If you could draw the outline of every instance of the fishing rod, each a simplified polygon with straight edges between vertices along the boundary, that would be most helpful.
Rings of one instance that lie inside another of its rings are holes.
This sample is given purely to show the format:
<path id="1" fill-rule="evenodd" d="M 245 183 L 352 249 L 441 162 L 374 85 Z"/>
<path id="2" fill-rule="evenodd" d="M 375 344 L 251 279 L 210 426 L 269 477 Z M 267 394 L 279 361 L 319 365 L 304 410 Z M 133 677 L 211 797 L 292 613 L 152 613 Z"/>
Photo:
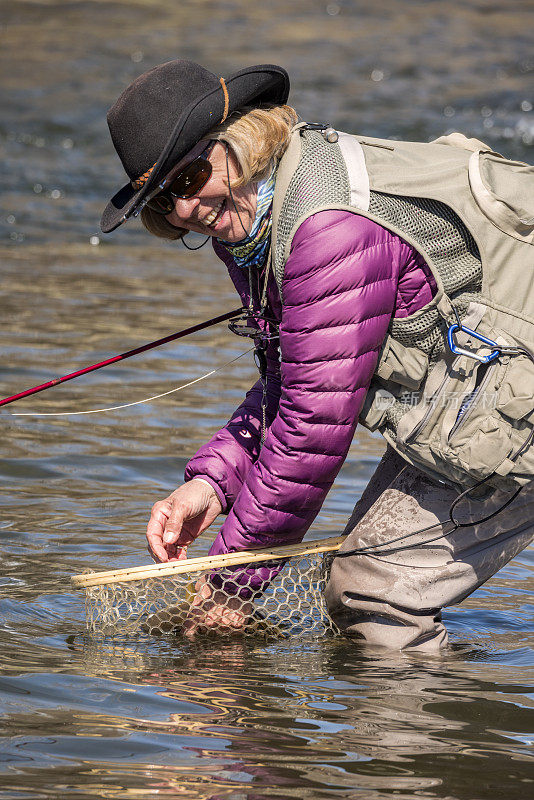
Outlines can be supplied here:
<path id="1" fill-rule="evenodd" d="M 0 400 L 0 407 L 73 379 L 147 351 L 156 347 L 181 338 L 228 320 L 244 313 L 241 307 L 183 330 L 115 356 L 98 363 L 94 364 L 26 390 L 9 397 Z"/>

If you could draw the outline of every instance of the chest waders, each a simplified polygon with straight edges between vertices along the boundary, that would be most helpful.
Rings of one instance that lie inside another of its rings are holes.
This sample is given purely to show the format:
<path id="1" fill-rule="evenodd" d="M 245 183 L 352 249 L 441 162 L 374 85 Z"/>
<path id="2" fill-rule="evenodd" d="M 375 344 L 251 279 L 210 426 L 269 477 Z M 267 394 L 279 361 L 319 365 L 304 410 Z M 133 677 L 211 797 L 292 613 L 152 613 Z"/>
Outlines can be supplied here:
<path id="1" fill-rule="evenodd" d="M 308 216 L 327 209 L 341 209 L 370 218 L 403 238 L 421 254 L 432 271 L 438 289 L 434 299 L 408 318 L 392 319 L 359 421 L 371 431 L 377 430 L 408 461 L 435 478 L 464 490 L 486 482 L 514 492 L 534 478 L 534 325 L 534 167 L 502 158 L 481 142 L 455 133 L 431 143 L 399 142 L 310 129 L 304 123 L 297 127 L 278 169 L 273 208 L 272 265 L 283 303 L 284 268 L 296 230 Z"/>

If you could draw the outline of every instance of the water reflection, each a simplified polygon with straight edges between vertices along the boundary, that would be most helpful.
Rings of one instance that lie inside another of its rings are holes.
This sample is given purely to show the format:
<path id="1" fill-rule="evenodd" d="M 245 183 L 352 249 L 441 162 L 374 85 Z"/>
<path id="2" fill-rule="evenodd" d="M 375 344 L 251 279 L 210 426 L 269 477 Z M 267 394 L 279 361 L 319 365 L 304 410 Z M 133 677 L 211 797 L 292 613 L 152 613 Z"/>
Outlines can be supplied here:
<path id="1" fill-rule="evenodd" d="M 72 592 L 68 576 L 89 567 L 96 570 L 145 562 L 143 530 L 151 503 L 177 485 L 188 456 L 226 419 L 255 377 L 254 366 L 244 359 L 210 381 L 154 403 L 86 418 L 13 417 L 14 410 L 81 410 L 141 399 L 192 379 L 241 352 L 241 345 L 222 327 L 37 396 L 0 412 L 0 713 L 0 798 L 150 798 L 158 794 L 206 800 L 263 800 L 268 797 L 322 798 L 525 798 L 532 785 L 533 551 L 527 551 L 460 607 L 445 613 L 454 647 L 436 659 L 362 653 L 343 640 L 201 642 L 195 645 L 172 639 L 93 640 L 84 635 L 83 597 Z M 194 254 L 149 239 L 135 223 L 104 240 L 97 229 L 101 208 L 123 179 L 106 131 L 105 112 L 125 85 L 147 67 L 178 55 L 198 60 L 224 75 L 252 63 L 283 63 L 293 78 L 293 102 L 307 119 L 326 119 L 343 129 L 374 135 L 426 140 L 455 129 L 488 142 L 496 151 L 531 162 L 534 137 L 532 31 L 534 12 L 531 3 L 496 4 L 490 0 L 434 3 L 350 0 L 259 4 L 190 0 L 173 5 L 162 0 L 25 2 L 2 3 L 3 98 L 0 143 L 4 165 L 0 219 L 3 289 L 0 322 L 2 397 L 235 307 L 236 298 L 222 267 L 206 249 Z M 358 432 L 346 464 L 310 536 L 337 535 L 379 458 L 381 441 Z M 215 527 L 197 543 L 197 554 L 206 552 Z"/>
<path id="2" fill-rule="evenodd" d="M 495 673 L 483 668 L 485 653 L 475 653 L 479 668 L 473 671 L 466 649 L 435 659 L 357 653 L 338 640 L 268 647 L 238 642 L 196 645 L 185 644 L 149 655 L 140 641 L 136 652 L 134 642 L 102 641 L 71 639 L 74 652 L 82 652 L 85 675 L 96 674 L 92 690 L 89 678 L 74 679 L 71 697 L 62 695 L 51 680 L 48 685 L 49 696 L 80 710 L 67 728 L 62 711 L 49 712 L 47 727 L 61 726 L 61 742 L 56 741 L 55 756 L 73 754 L 70 736 L 97 737 L 89 759 L 101 781 L 112 774 L 120 783 L 124 780 L 123 759 L 133 765 L 123 789 L 135 787 L 142 797 L 155 787 L 170 794 L 179 785 L 187 796 L 213 798 L 241 783 L 244 797 L 260 797 L 263 790 L 325 792 L 325 797 L 357 788 L 356 796 L 383 797 L 382 792 L 411 792 L 440 787 L 450 797 L 472 797 L 467 789 L 484 760 L 484 779 L 478 778 L 481 793 L 508 773 L 512 778 L 509 755 L 511 744 L 516 748 L 516 777 L 521 778 L 521 746 L 507 731 L 524 731 L 524 757 L 528 757 L 528 711 L 523 705 L 525 687 L 495 682 Z M 150 758 L 150 775 L 142 774 L 136 763 Z M 31 752 L 32 728 L 27 725 L 24 752 Z M 84 687 L 85 701 L 75 700 L 75 686 Z M 109 731 L 119 738 L 107 753 Z M 245 787 L 253 783 L 259 794 Z"/>

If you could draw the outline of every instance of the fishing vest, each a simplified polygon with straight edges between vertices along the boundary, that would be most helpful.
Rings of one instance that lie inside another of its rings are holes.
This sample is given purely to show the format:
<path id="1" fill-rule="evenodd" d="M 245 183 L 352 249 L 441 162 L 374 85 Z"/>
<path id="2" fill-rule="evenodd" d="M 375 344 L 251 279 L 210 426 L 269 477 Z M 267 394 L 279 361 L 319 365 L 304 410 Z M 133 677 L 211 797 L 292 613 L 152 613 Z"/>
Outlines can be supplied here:
<path id="1" fill-rule="evenodd" d="M 485 479 L 496 486 L 524 484 L 534 479 L 534 362 L 528 355 L 534 352 L 534 167 L 505 159 L 481 142 L 456 133 L 428 143 L 401 142 L 308 129 L 304 123 L 296 129 L 278 169 L 273 208 L 271 263 L 283 301 L 284 268 L 296 230 L 306 218 L 322 210 L 341 209 L 370 218 L 403 238 L 420 253 L 433 273 L 438 290 L 430 303 L 409 317 L 392 319 L 360 417 L 361 423 L 371 431 L 377 430 L 408 461 L 435 478 L 465 489 Z M 495 357 L 495 348 L 479 340 L 480 335 L 498 345 L 523 349 Z M 462 326 L 475 332 L 474 337 L 463 331 Z M 450 350 L 449 333 L 456 353 Z"/>

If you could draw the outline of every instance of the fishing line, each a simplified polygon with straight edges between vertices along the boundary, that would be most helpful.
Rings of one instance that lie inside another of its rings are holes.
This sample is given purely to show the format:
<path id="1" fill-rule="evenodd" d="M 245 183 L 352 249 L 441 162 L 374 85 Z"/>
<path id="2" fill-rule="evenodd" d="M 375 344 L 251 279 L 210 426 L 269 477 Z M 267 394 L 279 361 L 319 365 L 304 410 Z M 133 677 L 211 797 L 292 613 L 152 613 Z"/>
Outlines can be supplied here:
<path id="1" fill-rule="evenodd" d="M 380 555 L 397 552 L 401 550 L 416 548 L 436 541 L 453 532 L 459 527 L 455 523 L 453 528 L 445 534 L 442 530 L 439 535 L 421 542 L 397 547 L 392 547 L 395 543 L 404 541 L 412 536 L 418 535 L 439 527 L 443 527 L 451 520 L 439 521 L 431 525 L 402 535 L 389 541 L 384 542 L 352 549 L 348 551 L 334 553 L 334 558 L 344 558 L 356 555 Z"/>
<path id="2" fill-rule="evenodd" d="M 11 416 L 68 416 L 88 414 L 100 413 L 122 409 L 149 402 L 177 392 L 193 385 L 209 377 L 235 362 L 255 349 L 251 348 L 239 355 L 207 373 L 185 384 L 167 391 L 145 399 L 129 403 L 111 407 L 80 411 L 52 412 L 19 412 L 11 413 Z"/>
<path id="3" fill-rule="evenodd" d="M 101 362 L 82 368 L 63 376 L 50 380 L 43 384 L 32 387 L 9 397 L 0 399 L 0 408 L 21 399 L 49 389 L 69 381 L 142 353 L 146 352 L 162 345 L 182 338 L 238 316 L 242 315 L 243 309 L 239 308 L 187 328 L 120 354 L 113 356 Z"/>
<path id="4" fill-rule="evenodd" d="M 494 475 L 490 475 L 458 495 L 451 504 L 449 510 L 449 519 L 444 521 L 439 520 L 431 525 L 402 535 L 391 540 L 345 551 L 335 553 L 333 558 L 344 558 L 357 555 L 379 556 L 394 553 L 405 550 L 418 548 L 442 539 L 460 529 L 485 523 L 499 514 L 514 501 L 524 487 L 520 486 L 498 509 L 481 518 L 464 522 L 460 522 L 454 518 L 454 511 L 459 502 L 475 489 L 485 484 Z M 442 529 L 439 535 L 413 544 L 409 544 L 393 547 L 398 542 L 402 542 L 411 537 L 430 531 L 440 526 Z M 445 529 L 448 524 L 452 525 L 449 531 Z"/>

